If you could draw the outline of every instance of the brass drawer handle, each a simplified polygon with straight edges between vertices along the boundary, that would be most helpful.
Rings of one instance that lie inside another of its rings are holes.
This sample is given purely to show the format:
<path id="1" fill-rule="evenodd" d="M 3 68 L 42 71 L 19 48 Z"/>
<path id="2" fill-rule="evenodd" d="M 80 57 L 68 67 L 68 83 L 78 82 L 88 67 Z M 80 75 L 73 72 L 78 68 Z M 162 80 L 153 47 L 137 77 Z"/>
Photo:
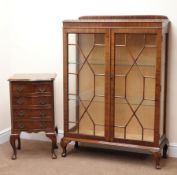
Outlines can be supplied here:
<path id="1" fill-rule="evenodd" d="M 47 126 L 46 122 L 41 122 L 40 125 L 41 129 L 45 129 Z"/>
<path id="2" fill-rule="evenodd" d="M 40 111 L 40 115 L 39 113 L 40 117 L 44 118 L 42 117 L 46 117 L 46 113 L 44 111 Z"/>
<path id="3" fill-rule="evenodd" d="M 18 92 L 22 92 L 24 90 L 24 86 L 22 85 L 18 86 L 17 85 L 16 89 Z"/>
<path id="4" fill-rule="evenodd" d="M 18 112 L 18 116 L 20 117 L 24 117 L 25 113 L 26 112 L 22 110 Z"/>
<path id="5" fill-rule="evenodd" d="M 16 104 L 22 105 L 24 102 L 24 98 L 18 98 L 16 102 L 18 103 Z"/>
<path id="6" fill-rule="evenodd" d="M 47 104 L 46 100 L 42 99 L 40 99 L 39 102 L 40 105 L 46 105 Z"/>
<path id="7" fill-rule="evenodd" d="M 44 87 L 39 87 L 37 91 L 41 93 L 43 93 L 47 91 L 48 90 Z"/>
<path id="8" fill-rule="evenodd" d="M 23 123 L 19 123 L 18 126 L 19 129 L 24 129 L 25 125 Z"/>

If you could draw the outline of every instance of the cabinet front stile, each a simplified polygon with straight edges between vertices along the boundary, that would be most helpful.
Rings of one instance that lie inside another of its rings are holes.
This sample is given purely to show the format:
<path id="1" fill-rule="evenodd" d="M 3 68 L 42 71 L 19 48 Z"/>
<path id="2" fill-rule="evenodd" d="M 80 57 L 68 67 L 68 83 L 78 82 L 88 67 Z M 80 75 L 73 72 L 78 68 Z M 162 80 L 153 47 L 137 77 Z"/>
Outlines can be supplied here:
<path id="1" fill-rule="evenodd" d="M 64 81 L 63 86 L 64 96 L 63 100 L 64 108 L 64 134 L 66 134 L 68 130 L 68 51 L 67 47 L 63 47 L 63 59 L 64 57 L 63 62 L 63 83 Z M 68 42 L 67 36 L 67 32 L 63 29 L 63 46 L 66 46 Z"/>

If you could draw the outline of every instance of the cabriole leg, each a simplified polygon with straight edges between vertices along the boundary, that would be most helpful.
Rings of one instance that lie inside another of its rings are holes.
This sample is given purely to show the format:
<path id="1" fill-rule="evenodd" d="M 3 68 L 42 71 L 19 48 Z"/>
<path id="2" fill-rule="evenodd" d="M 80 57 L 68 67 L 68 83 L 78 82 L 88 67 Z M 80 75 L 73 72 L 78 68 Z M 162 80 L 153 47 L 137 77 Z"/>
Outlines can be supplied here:
<path id="1" fill-rule="evenodd" d="M 58 148 L 57 143 L 56 134 L 46 134 L 46 135 L 52 142 L 52 146 L 51 151 L 52 159 L 56 159 L 57 157 L 55 153 L 55 149 Z"/>
<path id="2" fill-rule="evenodd" d="M 17 149 L 19 149 L 20 151 L 21 147 L 21 143 L 20 134 L 18 137 L 18 144 Z"/>
<path id="3" fill-rule="evenodd" d="M 77 149 L 78 149 L 79 146 L 78 141 L 75 141 L 75 144 L 74 148 Z"/>
<path id="4" fill-rule="evenodd" d="M 61 155 L 62 157 L 66 157 L 66 148 L 68 144 L 70 141 L 67 141 L 63 138 L 62 137 L 60 144 L 63 150 L 63 151 Z"/>
<path id="5" fill-rule="evenodd" d="M 16 144 L 15 143 L 17 138 L 18 140 L 19 136 L 18 134 L 11 134 L 10 139 L 10 143 L 12 147 L 13 151 L 13 153 L 11 159 L 14 160 L 17 158 Z"/>
<path id="6" fill-rule="evenodd" d="M 166 143 L 163 148 L 163 158 L 165 158 L 166 160 L 167 156 L 168 146 Z"/>
<path id="7" fill-rule="evenodd" d="M 58 127 L 56 125 L 55 130 L 56 134 L 58 134 Z"/>
<path id="8" fill-rule="evenodd" d="M 155 161 L 156 165 L 156 169 L 161 169 L 160 164 L 160 160 L 161 156 L 160 152 L 153 152 L 152 155 L 153 153 L 153 157 Z"/>

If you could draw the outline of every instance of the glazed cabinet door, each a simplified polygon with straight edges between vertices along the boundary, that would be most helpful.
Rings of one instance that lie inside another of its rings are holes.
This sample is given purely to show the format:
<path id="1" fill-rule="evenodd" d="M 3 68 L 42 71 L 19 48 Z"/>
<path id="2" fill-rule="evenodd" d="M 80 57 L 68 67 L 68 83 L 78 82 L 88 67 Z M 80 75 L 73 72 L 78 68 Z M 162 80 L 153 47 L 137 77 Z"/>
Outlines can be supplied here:
<path id="1" fill-rule="evenodd" d="M 159 32 L 155 30 L 135 29 L 113 29 L 112 32 L 112 73 L 114 77 L 112 81 L 112 117 L 113 115 L 112 124 L 112 137 L 114 141 L 142 144 L 144 143 L 153 144 L 155 140 L 158 136 L 158 130 L 159 124 L 158 120 L 159 114 L 158 115 L 159 109 L 158 108 L 159 104 L 160 88 L 159 78 L 160 74 L 159 57 L 160 46 L 159 43 L 161 35 L 159 35 Z"/>
<path id="2" fill-rule="evenodd" d="M 99 138 L 104 140 L 106 135 L 107 129 L 105 126 L 106 116 L 106 103 L 108 103 L 107 99 L 107 86 L 108 76 L 107 76 L 110 63 L 109 52 L 109 44 L 108 31 L 103 29 L 64 29 L 64 100 L 64 123 L 65 135 L 69 137 L 90 138 Z"/>

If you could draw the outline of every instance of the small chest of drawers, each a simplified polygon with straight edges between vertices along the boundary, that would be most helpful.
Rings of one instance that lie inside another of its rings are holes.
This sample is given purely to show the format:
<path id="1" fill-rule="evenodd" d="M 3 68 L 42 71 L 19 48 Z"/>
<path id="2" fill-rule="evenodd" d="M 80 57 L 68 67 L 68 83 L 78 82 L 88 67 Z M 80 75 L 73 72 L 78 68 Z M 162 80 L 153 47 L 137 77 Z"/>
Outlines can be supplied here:
<path id="1" fill-rule="evenodd" d="M 41 132 L 41 131 L 45 132 L 47 137 L 49 137 L 52 141 L 52 158 L 56 158 L 56 155 L 54 151 L 57 147 L 56 138 L 55 128 L 54 113 L 54 85 L 55 74 L 16 74 L 9 79 L 10 85 L 10 89 L 11 111 L 11 124 L 12 126 L 10 140 L 11 146 L 12 144 L 13 152 L 12 159 L 16 159 L 16 148 L 17 149 L 21 149 L 20 134 L 22 131 L 27 132 Z M 17 148 L 16 147 L 16 140 L 18 140 L 18 144 Z"/>

